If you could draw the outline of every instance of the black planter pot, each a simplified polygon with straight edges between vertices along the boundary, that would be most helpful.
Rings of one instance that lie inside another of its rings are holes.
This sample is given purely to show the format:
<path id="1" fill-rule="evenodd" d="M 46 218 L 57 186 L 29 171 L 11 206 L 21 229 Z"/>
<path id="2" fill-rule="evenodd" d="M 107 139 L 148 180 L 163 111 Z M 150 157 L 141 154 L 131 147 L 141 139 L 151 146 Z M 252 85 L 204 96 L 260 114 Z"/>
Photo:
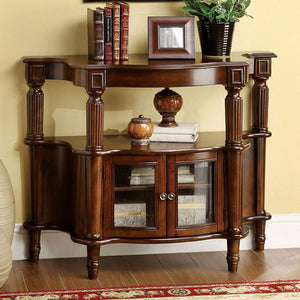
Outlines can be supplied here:
<path id="1" fill-rule="evenodd" d="M 202 51 L 202 55 L 205 56 L 222 57 L 226 57 L 230 56 L 231 47 L 234 28 L 235 22 L 219 23 L 212 23 L 201 21 L 197 22 L 198 27 L 201 45 Z"/>

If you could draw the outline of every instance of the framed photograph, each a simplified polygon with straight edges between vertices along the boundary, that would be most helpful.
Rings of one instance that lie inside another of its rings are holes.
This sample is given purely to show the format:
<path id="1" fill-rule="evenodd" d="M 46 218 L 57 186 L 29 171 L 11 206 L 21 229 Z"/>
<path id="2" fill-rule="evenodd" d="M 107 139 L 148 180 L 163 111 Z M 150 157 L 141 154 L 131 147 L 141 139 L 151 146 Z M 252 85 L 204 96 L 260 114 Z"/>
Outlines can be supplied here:
<path id="1" fill-rule="evenodd" d="M 194 17 L 148 17 L 148 59 L 195 59 L 195 44 L 194 21 Z"/>

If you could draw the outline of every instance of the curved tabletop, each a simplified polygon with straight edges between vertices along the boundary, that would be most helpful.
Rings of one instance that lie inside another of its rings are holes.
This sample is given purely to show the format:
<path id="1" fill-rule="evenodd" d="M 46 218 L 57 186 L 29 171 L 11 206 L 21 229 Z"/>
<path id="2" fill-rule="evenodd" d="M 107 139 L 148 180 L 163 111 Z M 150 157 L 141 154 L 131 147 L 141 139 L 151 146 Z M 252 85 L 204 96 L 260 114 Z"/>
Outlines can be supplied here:
<path id="1" fill-rule="evenodd" d="M 43 77 L 43 79 L 55 79 L 72 81 L 75 85 L 84 87 L 88 89 L 103 89 L 106 87 L 162 87 L 166 86 L 170 87 L 221 84 L 225 85 L 235 79 L 237 84 L 244 85 L 248 78 L 248 68 L 251 63 L 251 55 L 247 57 L 241 53 L 237 52 L 232 54 L 230 58 L 222 59 L 210 59 L 202 57 L 201 53 L 198 53 L 195 60 L 148 60 L 147 54 L 135 54 L 129 55 L 129 61 L 96 61 L 89 59 L 87 55 L 65 56 L 31 57 L 26 57 L 22 60 L 29 68 L 35 68 Z M 27 80 L 32 80 L 28 74 L 34 74 L 33 70 L 31 69 L 27 73 Z M 235 78 L 232 78 L 231 70 L 238 71 L 234 73 Z"/>

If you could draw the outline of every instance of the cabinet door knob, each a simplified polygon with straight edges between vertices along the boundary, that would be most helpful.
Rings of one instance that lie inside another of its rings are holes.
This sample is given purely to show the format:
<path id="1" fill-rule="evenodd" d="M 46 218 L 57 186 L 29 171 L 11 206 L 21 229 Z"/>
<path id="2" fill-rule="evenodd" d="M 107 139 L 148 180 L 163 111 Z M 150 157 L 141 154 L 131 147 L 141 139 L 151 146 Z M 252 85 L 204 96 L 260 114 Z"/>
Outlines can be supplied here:
<path id="1" fill-rule="evenodd" d="M 167 194 L 165 193 L 161 193 L 160 196 L 160 200 L 166 200 L 167 198 Z"/>
<path id="2" fill-rule="evenodd" d="M 169 201 L 170 200 L 174 200 L 176 196 L 175 193 L 169 193 L 168 196 Z"/>

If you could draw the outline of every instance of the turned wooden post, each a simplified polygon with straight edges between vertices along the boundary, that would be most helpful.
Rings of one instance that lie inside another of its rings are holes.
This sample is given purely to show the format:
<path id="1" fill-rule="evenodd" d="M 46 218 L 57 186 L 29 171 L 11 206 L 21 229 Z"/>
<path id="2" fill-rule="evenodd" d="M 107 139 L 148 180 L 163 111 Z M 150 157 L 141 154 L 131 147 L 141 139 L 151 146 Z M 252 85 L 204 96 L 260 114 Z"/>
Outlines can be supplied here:
<path id="1" fill-rule="evenodd" d="M 87 263 L 88 275 L 89 279 L 93 279 L 97 278 L 100 265 L 100 246 L 89 246 L 88 244 L 87 249 L 88 256 L 87 259 Z"/>
<path id="2" fill-rule="evenodd" d="M 264 250 L 265 238 L 265 221 L 270 218 L 270 215 L 267 216 L 265 209 L 265 174 L 266 152 L 266 138 L 270 136 L 268 129 L 268 117 L 269 95 L 269 90 L 266 82 L 271 75 L 271 57 L 277 57 L 271 53 L 269 54 L 255 54 L 251 57 L 254 70 L 252 76 L 254 80 L 254 85 L 252 91 L 252 132 L 260 134 L 257 138 L 254 139 L 256 175 L 256 216 L 261 217 L 255 221 L 255 231 L 254 235 L 255 241 L 255 250 L 261 251 Z"/>
<path id="3" fill-rule="evenodd" d="M 228 270 L 231 272 L 236 272 L 238 267 L 239 259 L 239 246 L 242 233 L 242 167 L 241 152 L 243 148 L 242 135 L 243 102 L 239 92 L 246 83 L 247 73 L 247 67 L 235 68 L 233 67 L 228 69 L 228 79 L 226 87 L 228 93 L 225 102 L 226 138 L 225 144 L 227 149 L 226 156 L 226 168 L 227 176 L 225 176 L 226 180 L 226 186 L 228 206 L 230 208 L 228 211 L 228 235 L 227 244 L 228 250 L 227 254 Z"/>
<path id="4" fill-rule="evenodd" d="M 44 99 L 44 95 L 41 88 L 45 81 L 45 64 L 27 64 L 25 72 L 27 83 L 29 87 L 27 95 L 27 135 L 26 139 L 29 144 L 33 141 L 43 140 L 44 136 L 43 131 L 43 121 Z M 38 210 L 41 192 L 40 194 L 41 185 L 39 183 L 39 171 L 40 167 L 36 158 L 38 149 L 30 145 L 30 161 L 31 169 L 30 175 L 31 211 L 31 221 L 30 223 L 35 225 L 39 224 L 39 215 Z M 30 245 L 29 247 L 30 251 L 30 260 L 35 262 L 39 260 L 40 248 L 40 230 L 31 228 L 29 231 L 30 239 L 29 237 Z"/>

